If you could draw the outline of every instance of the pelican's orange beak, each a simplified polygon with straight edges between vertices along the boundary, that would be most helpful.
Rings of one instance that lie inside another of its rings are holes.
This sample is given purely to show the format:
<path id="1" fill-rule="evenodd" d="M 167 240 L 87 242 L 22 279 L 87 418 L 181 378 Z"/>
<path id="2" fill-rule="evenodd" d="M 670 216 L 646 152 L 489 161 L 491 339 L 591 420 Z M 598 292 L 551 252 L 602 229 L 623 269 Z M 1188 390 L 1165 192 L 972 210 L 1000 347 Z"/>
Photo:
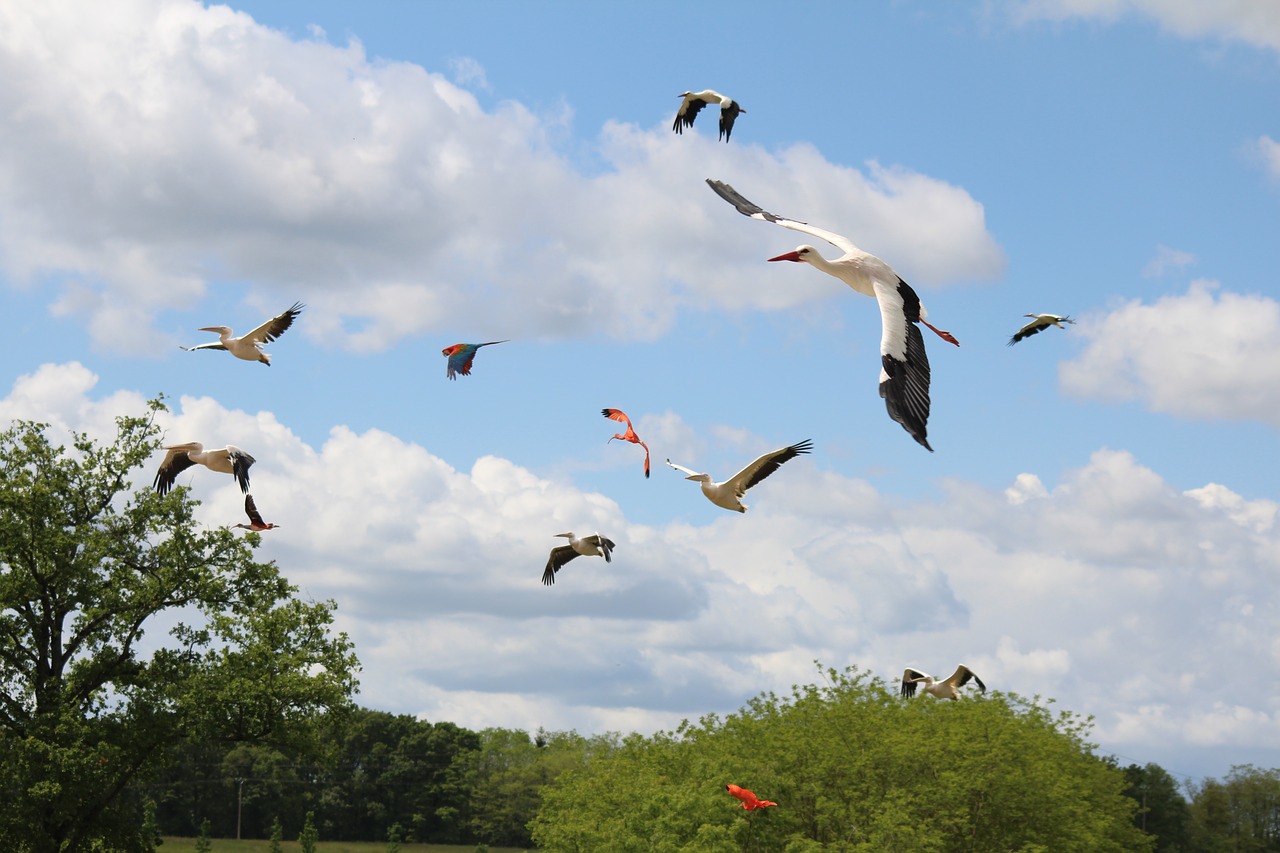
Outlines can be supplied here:
<path id="1" fill-rule="evenodd" d="M 768 259 L 769 262 L 780 261 L 785 261 L 800 262 L 801 260 L 797 251 L 791 251 L 775 257 Z"/>

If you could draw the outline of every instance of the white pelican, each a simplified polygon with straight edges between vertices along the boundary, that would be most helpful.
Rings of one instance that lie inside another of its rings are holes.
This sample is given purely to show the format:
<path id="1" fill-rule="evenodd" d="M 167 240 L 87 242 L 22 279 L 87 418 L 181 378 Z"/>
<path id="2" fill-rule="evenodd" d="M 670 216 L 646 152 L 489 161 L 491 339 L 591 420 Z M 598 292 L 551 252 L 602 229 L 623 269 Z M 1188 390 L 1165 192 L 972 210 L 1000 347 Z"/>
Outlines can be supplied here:
<path id="1" fill-rule="evenodd" d="M 698 92 L 685 92 L 678 96 L 683 100 L 675 118 L 673 129 L 679 135 L 686 128 L 692 127 L 694 120 L 703 107 L 711 103 L 720 105 L 719 137 L 728 143 L 737 115 L 746 112 L 735 100 L 709 89 Z"/>
<path id="2" fill-rule="evenodd" d="M 714 504 L 725 509 L 745 513 L 748 507 L 740 501 L 748 490 L 777 470 L 781 465 L 799 455 L 811 452 L 812 444 L 810 439 L 764 454 L 724 482 L 713 482 L 709 474 L 697 472 L 674 463 L 668 458 L 665 464 L 686 474 L 686 479 L 699 482 L 703 494 Z"/>
<path id="3" fill-rule="evenodd" d="M 1027 337 L 1036 334 L 1050 326 L 1054 326 L 1064 329 L 1063 323 L 1074 324 L 1074 320 L 1070 317 L 1052 314 L 1038 314 L 1028 313 L 1023 316 L 1035 318 L 1025 325 L 1015 334 L 1010 339 L 1007 345 L 1011 346 Z"/>
<path id="4" fill-rule="evenodd" d="M 556 572 L 567 563 L 579 556 L 603 556 L 606 562 L 611 562 L 611 551 L 616 547 L 615 543 L 599 534 L 579 538 L 572 531 L 555 535 L 569 539 L 569 544 L 552 548 L 542 578 L 542 583 L 549 586 L 554 584 Z"/>
<path id="5" fill-rule="evenodd" d="M 846 237 L 769 213 L 747 200 L 725 182 L 706 179 L 711 188 L 744 215 L 824 239 L 845 253 L 832 261 L 822 257 L 814 247 L 804 244 L 793 251 L 768 259 L 774 261 L 804 262 L 839 279 L 858 292 L 877 299 L 882 318 L 880 394 L 892 419 L 900 424 L 921 445 L 932 451 L 927 439 L 927 421 L 930 410 L 930 368 L 922 337 L 915 323 L 923 323 L 946 341 L 959 345 L 953 335 L 930 324 L 925 318 L 927 313 L 913 289 L 883 260 L 860 249 Z"/>
<path id="6" fill-rule="evenodd" d="M 270 355 L 261 351 L 262 346 L 275 340 L 288 329 L 304 307 L 301 302 L 297 302 L 288 310 L 264 323 L 241 337 L 233 337 L 233 330 L 226 326 L 216 326 L 202 327 L 201 331 L 215 332 L 219 334 L 219 342 L 202 344 L 191 347 L 180 347 L 186 351 L 207 350 L 225 350 L 241 360 L 258 361 L 270 367 Z"/>
<path id="7" fill-rule="evenodd" d="M 230 445 L 220 449 L 204 450 L 200 441 L 164 446 L 168 452 L 158 471 L 153 484 L 155 489 L 162 495 L 167 493 L 172 487 L 178 474 L 196 464 L 204 465 L 212 471 L 233 474 L 244 493 L 248 494 L 249 484 L 248 470 L 256 460 L 240 448 Z"/>
<path id="8" fill-rule="evenodd" d="M 257 509 L 252 495 L 246 493 L 245 498 L 245 511 L 250 520 L 249 524 L 240 523 L 233 525 L 233 528 L 241 528 L 255 532 L 259 532 L 274 529 L 281 526 L 274 523 L 264 523 L 262 516 Z"/>
<path id="9" fill-rule="evenodd" d="M 971 680 L 975 682 L 981 692 L 985 692 L 985 686 L 979 677 L 965 665 L 961 664 L 950 677 L 942 681 L 936 681 L 931 675 L 912 668 L 904 669 L 901 685 L 901 695 L 905 698 L 912 698 L 916 691 L 917 684 L 923 682 L 925 692 L 938 698 L 956 700 L 960 697 L 959 688 L 965 685 Z"/>

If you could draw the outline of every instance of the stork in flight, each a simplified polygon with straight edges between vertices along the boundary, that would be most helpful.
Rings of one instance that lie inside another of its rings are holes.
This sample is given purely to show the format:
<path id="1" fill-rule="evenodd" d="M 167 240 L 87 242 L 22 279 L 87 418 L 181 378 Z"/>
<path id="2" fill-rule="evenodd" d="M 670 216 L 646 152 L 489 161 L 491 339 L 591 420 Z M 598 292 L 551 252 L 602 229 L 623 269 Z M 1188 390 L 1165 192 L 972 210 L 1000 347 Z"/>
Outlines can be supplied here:
<path id="1" fill-rule="evenodd" d="M 579 538 L 571 531 L 555 535 L 569 539 L 569 544 L 552 548 L 542 578 L 542 584 L 549 586 L 554 584 L 556 572 L 567 563 L 579 556 L 603 556 L 606 562 L 611 562 L 611 551 L 616 547 L 615 543 L 599 534 Z"/>
<path id="2" fill-rule="evenodd" d="M 281 526 L 274 523 L 265 523 L 261 515 L 257 509 L 255 502 L 251 494 L 246 493 L 245 498 L 245 511 L 250 520 L 249 524 L 240 523 L 232 526 L 234 528 L 242 528 L 254 532 L 259 532 L 274 529 Z"/>
<path id="3" fill-rule="evenodd" d="M 470 375 L 472 366 L 476 353 L 480 347 L 503 343 L 507 340 L 473 344 L 459 343 L 443 348 L 442 355 L 448 358 L 447 369 L 448 379 L 455 380 L 458 373 L 465 376 Z"/>
<path id="4" fill-rule="evenodd" d="M 1023 316 L 1034 318 L 1010 338 L 1007 345 L 1012 345 L 1051 326 L 1065 329 L 1063 323 L 1074 324 L 1075 322 L 1071 317 L 1046 313 L 1040 314 L 1028 313 Z"/>
<path id="5" fill-rule="evenodd" d="M 305 306 L 300 302 L 296 302 L 290 309 L 271 319 L 241 337 L 234 337 L 232 328 L 225 326 L 216 326 L 202 327 L 201 331 L 215 332 L 219 334 L 219 341 L 181 348 L 186 351 L 207 350 L 221 350 L 228 351 L 237 358 L 249 361 L 258 361 L 270 367 L 270 355 L 261 351 L 264 345 L 274 341 L 289 328 Z"/>
<path id="6" fill-rule="evenodd" d="M 610 438 L 609 442 L 616 439 L 625 441 L 642 446 L 645 451 L 644 474 L 647 479 L 650 475 L 650 452 L 647 444 L 640 439 L 635 431 L 629 418 L 624 412 L 615 408 L 606 408 L 601 410 L 603 416 L 612 420 L 627 424 L 625 432 L 615 434 Z"/>
<path id="7" fill-rule="evenodd" d="M 948 342 L 959 345 L 952 333 L 937 328 L 926 320 L 927 313 L 913 289 L 883 260 L 860 249 L 846 237 L 768 212 L 746 199 L 726 183 L 708 179 L 709 187 L 744 215 L 827 240 L 845 254 L 833 260 L 826 259 L 812 246 L 806 245 L 767 260 L 804 262 L 839 279 L 858 292 L 876 298 L 881 312 L 882 330 L 880 349 L 882 360 L 879 389 L 890 417 L 901 425 L 919 444 L 932 451 L 927 439 L 927 421 L 930 410 L 930 368 L 922 337 L 916 323 L 922 323 Z"/>
<path id="8" fill-rule="evenodd" d="M 692 126 L 697 115 L 706 105 L 714 103 L 720 106 L 719 137 L 728 143 L 734 123 L 739 114 L 747 112 L 736 101 L 710 89 L 697 92 L 685 92 L 678 96 L 682 98 L 672 129 L 678 134 L 682 134 L 683 130 Z"/>
<path id="9" fill-rule="evenodd" d="M 153 486 L 163 496 L 173 487 L 178 474 L 194 465 L 203 465 L 215 472 L 232 474 L 244 493 L 249 493 L 249 469 L 256 460 L 246 452 L 232 445 L 217 449 L 205 450 L 200 442 L 187 443 L 164 446 L 167 453 L 156 475 Z"/>
<path id="10" fill-rule="evenodd" d="M 979 677 L 965 665 L 961 663 L 950 677 L 942 681 L 936 681 L 932 676 L 913 668 L 904 669 L 901 685 L 901 695 L 906 699 L 914 696 L 918 684 L 923 683 L 925 692 L 941 699 L 959 700 L 960 695 L 959 688 L 964 686 L 971 680 L 975 682 L 981 692 L 985 692 L 985 686 Z"/>
<path id="11" fill-rule="evenodd" d="M 714 504 L 725 509 L 745 513 L 748 507 L 740 501 L 746 491 L 773 473 L 784 463 L 799 455 L 811 453 L 812 443 L 807 439 L 799 443 L 764 454 L 724 482 L 713 482 L 709 474 L 696 472 L 666 460 L 669 466 L 686 474 L 686 479 L 699 482 L 703 494 Z"/>
<path id="12" fill-rule="evenodd" d="M 759 799 L 752 791 L 733 784 L 729 784 L 725 786 L 729 793 L 736 798 L 741 801 L 742 808 L 748 811 L 773 806 L 778 806 L 776 802 Z"/>

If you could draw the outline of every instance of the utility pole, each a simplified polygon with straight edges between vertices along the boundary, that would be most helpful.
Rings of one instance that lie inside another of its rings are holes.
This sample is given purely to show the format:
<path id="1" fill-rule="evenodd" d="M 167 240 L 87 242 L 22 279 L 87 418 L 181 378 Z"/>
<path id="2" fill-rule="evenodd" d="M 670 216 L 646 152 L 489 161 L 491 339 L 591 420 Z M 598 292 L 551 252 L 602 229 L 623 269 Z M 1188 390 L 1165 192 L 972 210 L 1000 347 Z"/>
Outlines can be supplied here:
<path id="1" fill-rule="evenodd" d="M 242 777 L 238 779 L 237 814 L 237 826 L 236 837 L 237 841 L 241 840 L 241 814 L 243 789 L 246 779 Z"/>

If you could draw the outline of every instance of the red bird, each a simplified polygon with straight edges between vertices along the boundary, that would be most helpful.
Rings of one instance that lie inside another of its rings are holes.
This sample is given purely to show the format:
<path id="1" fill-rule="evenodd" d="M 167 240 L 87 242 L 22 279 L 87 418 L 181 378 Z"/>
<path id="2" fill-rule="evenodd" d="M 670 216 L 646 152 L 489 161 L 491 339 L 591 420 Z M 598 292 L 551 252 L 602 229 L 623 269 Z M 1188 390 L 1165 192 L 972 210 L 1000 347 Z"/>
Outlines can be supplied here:
<path id="1" fill-rule="evenodd" d="M 770 806 L 777 806 L 776 802 L 758 799 L 756 795 L 751 791 L 732 784 L 727 784 L 726 788 L 731 795 L 742 801 L 742 808 L 746 810 L 753 810 Z"/>
<path id="2" fill-rule="evenodd" d="M 645 449 L 644 474 L 647 479 L 650 475 L 650 455 L 648 446 L 640 439 L 635 431 L 628 416 L 620 410 L 613 408 L 606 408 L 601 410 L 603 416 L 612 420 L 625 423 L 626 429 L 625 433 L 615 434 L 608 441 L 616 439 L 627 441 L 641 446 Z"/>
<path id="3" fill-rule="evenodd" d="M 232 526 L 235 528 L 241 528 L 255 532 L 259 532 L 280 527 L 280 525 L 273 523 L 264 523 L 262 516 L 257 509 L 253 498 L 251 494 L 246 494 L 245 499 L 245 510 L 250 520 L 250 524 L 237 524 Z"/>
<path id="4" fill-rule="evenodd" d="M 472 366 L 476 353 L 480 347 L 508 342 L 504 340 L 474 344 L 458 343 L 442 349 L 442 355 L 448 358 L 447 375 L 449 379 L 456 379 L 456 374 L 460 373 L 465 376 L 470 375 Z"/>

